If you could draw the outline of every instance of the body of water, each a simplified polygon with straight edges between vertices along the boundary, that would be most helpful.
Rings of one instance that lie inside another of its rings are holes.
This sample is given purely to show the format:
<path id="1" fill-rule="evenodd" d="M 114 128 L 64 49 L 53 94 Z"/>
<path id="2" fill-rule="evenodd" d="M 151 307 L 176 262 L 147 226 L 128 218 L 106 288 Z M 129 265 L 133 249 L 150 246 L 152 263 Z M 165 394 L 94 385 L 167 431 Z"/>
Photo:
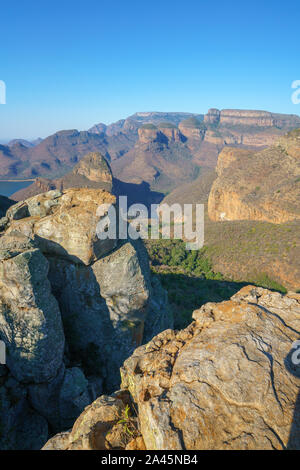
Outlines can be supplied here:
<path id="1" fill-rule="evenodd" d="M 0 195 L 4 196 L 9 197 L 16 192 L 27 187 L 33 183 L 33 181 L 19 181 L 15 182 L 9 181 L 0 181 Z"/>

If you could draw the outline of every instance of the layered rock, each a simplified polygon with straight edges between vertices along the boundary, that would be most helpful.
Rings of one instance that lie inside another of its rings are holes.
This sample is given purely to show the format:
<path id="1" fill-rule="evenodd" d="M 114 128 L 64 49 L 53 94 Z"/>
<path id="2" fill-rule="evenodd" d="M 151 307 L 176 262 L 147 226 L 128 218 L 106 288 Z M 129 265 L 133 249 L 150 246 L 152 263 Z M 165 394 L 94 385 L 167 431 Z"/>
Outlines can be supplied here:
<path id="1" fill-rule="evenodd" d="M 300 370 L 296 346 L 293 342 L 299 340 L 300 328 L 300 296 L 296 294 L 283 295 L 249 285 L 237 293 L 229 301 L 206 304 L 193 313 L 194 322 L 184 330 L 178 332 L 166 329 L 149 343 L 138 348 L 130 358 L 126 360 L 122 369 L 122 391 L 111 397 L 102 397 L 83 413 L 67 436 L 56 436 L 46 445 L 45 449 L 108 449 L 107 437 L 124 405 L 126 392 L 130 392 L 131 408 L 137 410 L 137 431 L 131 442 L 121 444 L 120 448 L 156 450 L 203 450 L 300 449 L 300 403 L 299 398 Z M 107 427 L 108 406 L 114 409 L 111 424 Z"/>
<path id="2" fill-rule="evenodd" d="M 268 127 L 289 128 L 290 126 L 295 127 L 300 124 L 300 120 L 299 116 L 295 115 L 288 115 L 266 112 L 268 111 L 249 110 L 223 109 L 219 115 L 219 123 L 222 125 L 240 125 L 249 126 Z"/>
<path id="3" fill-rule="evenodd" d="M 197 172 L 197 166 L 193 161 L 191 151 L 184 141 L 186 139 L 177 128 L 172 127 L 161 124 L 157 127 L 150 123 L 139 128 L 138 133 L 139 138 L 134 147 L 117 161 L 112 162 L 112 167 L 114 175 L 119 179 L 132 183 L 139 184 L 145 181 L 149 183 L 153 189 L 165 190 L 181 182 L 194 179 Z"/>
<path id="4" fill-rule="evenodd" d="M 266 221 L 276 223 L 282 223 L 300 218 L 299 200 L 300 154 L 298 139 L 288 136 L 280 140 L 278 144 L 258 153 L 254 152 L 236 149 L 224 149 L 219 156 L 217 168 L 218 177 L 213 184 L 208 203 L 208 209 L 210 218 L 215 221 L 222 220 L 251 220 Z"/>
<path id="5" fill-rule="evenodd" d="M 182 121 L 179 125 L 180 132 L 188 139 L 196 140 L 200 142 L 201 141 L 203 140 L 205 133 L 206 129 L 204 125 L 196 118 L 193 117 L 186 120 Z"/>
<path id="6" fill-rule="evenodd" d="M 221 112 L 217 109 L 215 108 L 210 108 L 207 113 L 204 117 L 204 122 L 208 124 L 217 125 L 218 125 L 220 120 L 220 116 Z"/>
<path id="7" fill-rule="evenodd" d="M 138 129 L 139 142 L 142 144 L 146 144 L 155 141 L 159 140 L 160 135 L 158 130 L 156 126 L 150 124 L 148 125 L 142 126 L 142 127 Z"/>
<path id="8" fill-rule="evenodd" d="M 300 118 L 296 115 L 287 115 L 271 113 L 266 111 L 225 109 L 220 111 L 216 109 L 210 109 L 204 117 L 204 122 L 207 126 L 204 141 L 218 146 L 231 145 L 236 145 L 250 147 L 264 147 L 273 145 L 281 134 L 289 130 L 294 129 L 300 126 Z"/>
<path id="9" fill-rule="evenodd" d="M 139 142 L 142 144 L 148 144 L 152 142 L 160 142 L 164 144 L 167 144 L 171 142 L 181 142 L 183 137 L 180 132 L 178 128 L 170 123 L 160 123 L 157 127 L 151 124 L 145 125 L 138 129 Z"/>
<path id="10" fill-rule="evenodd" d="M 55 190 L 30 198 L 11 207 L 6 215 L 5 230 L 0 238 L 0 339 L 5 342 L 7 350 L 7 367 L 1 370 L 0 385 L 5 403 L 9 381 L 13 378 L 19 385 L 22 395 L 22 406 L 8 412 L 0 411 L 0 421 L 9 439 L 0 443 L 4 448 L 19 448 L 19 436 L 29 413 L 39 423 L 40 435 L 35 434 L 24 441 L 25 448 L 40 448 L 41 440 L 47 440 L 48 430 L 58 432 L 69 428 L 85 407 L 99 396 L 103 391 L 116 389 L 120 382 L 119 368 L 136 347 L 160 331 L 172 325 L 172 317 L 169 311 L 166 296 L 159 283 L 151 277 L 147 256 L 141 241 L 100 240 L 97 236 L 97 224 L 109 206 L 115 203 L 115 197 L 103 190 L 83 189 L 68 189 L 62 192 Z M 103 204 L 107 205 L 100 213 L 97 208 Z"/>

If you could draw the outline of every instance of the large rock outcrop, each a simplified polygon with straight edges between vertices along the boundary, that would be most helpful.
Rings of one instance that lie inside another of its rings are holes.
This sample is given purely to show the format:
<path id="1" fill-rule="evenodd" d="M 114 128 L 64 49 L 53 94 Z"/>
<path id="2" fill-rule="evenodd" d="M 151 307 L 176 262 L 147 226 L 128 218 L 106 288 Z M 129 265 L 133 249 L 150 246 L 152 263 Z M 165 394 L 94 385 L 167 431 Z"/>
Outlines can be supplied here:
<path id="1" fill-rule="evenodd" d="M 283 138 L 275 145 L 258 153 L 234 148 L 226 148 L 219 154 L 217 169 L 218 177 L 213 184 L 208 203 L 208 209 L 210 218 L 215 221 L 222 220 L 253 220 L 282 223 L 300 218 L 299 197 L 300 169 L 300 159 L 299 132 L 294 132 Z"/>
<path id="2" fill-rule="evenodd" d="M 131 355 L 135 348 L 161 331 L 173 325 L 165 293 L 157 280 L 151 276 L 146 252 L 141 241 L 100 240 L 97 236 L 97 224 L 106 211 L 98 212 L 98 207 L 104 203 L 107 207 L 115 203 L 115 197 L 104 190 L 72 188 L 64 191 L 54 190 L 32 197 L 9 208 L 3 223 L 0 239 L 0 339 L 6 343 L 7 364 L 0 369 L 0 429 L 4 429 L 5 435 L 0 435 L 0 448 L 40 448 L 50 433 L 62 431 L 69 429 L 83 410 L 104 391 L 112 391 L 120 385 L 120 368 L 124 360 Z M 9 404 L 11 383 L 16 383 L 16 390 L 20 390 L 17 408 Z M 20 445 L 25 428 L 35 422 L 37 431 L 30 431 Z"/>
<path id="3" fill-rule="evenodd" d="M 122 448 L 156 450 L 200 450 L 223 449 L 230 450 L 273 449 L 300 449 L 300 409 L 299 392 L 300 378 L 299 353 L 294 342 L 300 338 L 300 294 L 283 295 L 249 285 L 233 296 L 231 300 L 220 303 L 208 303 L 193 313 L 194 322 L 184 330 L 178 332 L 170 330 L 164 331 L 147 344 L 138 348 L 130 358 L 126 360 L 122 369 L 122 392 L 118 392 L 118 397 L 123 397 L 120 403 L 114 394 L 111 398 L 103 397 L 95 402 L 95 411 L 90 408 L 85 411 L 67 436 L 56 436 L 45 448 L 73 449 L 98 449 L 107 448 L 107 405 L 117 407 L 109 429 L 113 429 L 118 414 L 124 406 L 126 392 L 130 392 L 133 410 L 137 410 L 137 428 L 131 444 L 126 442 Z"/>
<path id="4" fill-rule="evenodd" d="M 21 201 L 41 193 L 56 189 L 62 191 L 69 188 L 84 188 L 103 189 L 109 192 L 112 192 L 112 174 L 109 164 L 103 155 L 99 152 L 92 152 L 87 154 L 76 164 L 72 170 L 61 178 L 55 179 L 37 178 L 33 184 L 24 189 L 20 190 L 12 195 L 12 198 L 17 201 Z"/>

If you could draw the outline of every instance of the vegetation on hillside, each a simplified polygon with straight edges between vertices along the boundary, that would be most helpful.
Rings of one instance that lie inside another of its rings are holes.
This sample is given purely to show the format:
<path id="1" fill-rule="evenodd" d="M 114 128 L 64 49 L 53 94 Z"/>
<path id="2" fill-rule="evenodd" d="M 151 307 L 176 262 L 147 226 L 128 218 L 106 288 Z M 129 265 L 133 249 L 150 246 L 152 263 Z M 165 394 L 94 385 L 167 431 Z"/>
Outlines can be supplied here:
<path id="1" fill-rule="evenodd" d="M 228 299 L 249 282 L 237 281 L 231 278 L 225 276 L 214 270 L 212 261 L 210 257 L 210 249 L 205 247 L 198 251 L 187 251 L 185 244 L 182 240 L 146 240 L 146 246 L 150 259 L 151 266 L 153 273 L 159 276 L 163 286 L 167 291 L 170 303 L 174 313 L 175 321 L 175 328 L 180 329 L 186 327 L 192 320 L 192 312 L 208 302 L 219 302 Z M 251 283 L 263 287 L 285 293 L 286 289 L 282 285 L 270 278 L 267 274 L 262 272 L 251 279 Z"/>
<path id="2" fill-rule="evenodd" d="M 158 127 L 162 129 L 168 129 L 168 128 L 172 129 L 176 129 L 177 127 L 176 125 L 170 122 L 162 122 L 160 123 L 159 123 Z"/>
<path id="3" fill-rule="evenodd" d="M 200 121 L 195 117 L 191 117 L 181 122 L 181 125 L 184 127 L 197 128 L 201 129 L 205 129 L 206 127 L 204 123 Z"/>
<path id="4" fill-rule="evenodd" d="M 154 124 L 150 123 L 147 123 L 143 125 L 142 124 L 141 129 L 156 130 L 157 128 Z"/>

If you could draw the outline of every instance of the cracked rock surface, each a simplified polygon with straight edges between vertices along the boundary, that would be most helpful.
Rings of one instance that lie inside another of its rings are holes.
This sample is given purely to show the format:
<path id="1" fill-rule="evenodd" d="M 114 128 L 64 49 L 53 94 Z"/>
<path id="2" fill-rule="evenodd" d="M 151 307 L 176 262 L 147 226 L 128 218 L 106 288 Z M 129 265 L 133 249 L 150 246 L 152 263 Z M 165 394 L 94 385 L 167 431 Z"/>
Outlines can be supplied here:
<path id="1" fill-rule="evenodd" d="M 300 338 L 300 294 L 284 295 L 248 285 L 240 291 L 228 302 L 206 304 L 193 313 L 194 322 L 185 330 L 178 332 L 167 330 L 157 336 L 147 345 L 139 347 L 125 363 L 121 373 L 123 379 L 122 386 L 129 390 L 137 406 L 141 432 L 147 449 L 280 449 L 300 447 L 300 405 L 298 396 L 300 385 L 300 367 L 292 362 L 292 343 Z"/>

